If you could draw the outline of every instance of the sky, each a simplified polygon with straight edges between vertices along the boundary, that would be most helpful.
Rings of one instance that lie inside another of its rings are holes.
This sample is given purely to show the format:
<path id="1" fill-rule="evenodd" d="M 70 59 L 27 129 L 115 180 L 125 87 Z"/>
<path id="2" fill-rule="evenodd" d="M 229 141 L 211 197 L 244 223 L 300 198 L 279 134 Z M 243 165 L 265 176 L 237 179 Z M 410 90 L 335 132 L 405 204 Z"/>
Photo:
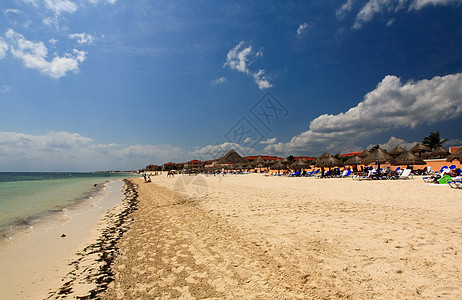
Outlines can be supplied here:
<path id="1" fill-rule="evenodd" d="M 408 0 L 236 1 L 72 0 L 1 0 L 0 6 L 0 171 L 61 171 L 138 170 L 149 164 L 214 159 L 235 148 L 241 155 L 317 156 L 326 151 L 332 154 L 363 150 L 378 144 L 388 150 L 398 145 L 408 149 L 432 132 L 439 130 L 442 137 L 449 139 L 445 147 L 462 145 L 462 0 Z"/>

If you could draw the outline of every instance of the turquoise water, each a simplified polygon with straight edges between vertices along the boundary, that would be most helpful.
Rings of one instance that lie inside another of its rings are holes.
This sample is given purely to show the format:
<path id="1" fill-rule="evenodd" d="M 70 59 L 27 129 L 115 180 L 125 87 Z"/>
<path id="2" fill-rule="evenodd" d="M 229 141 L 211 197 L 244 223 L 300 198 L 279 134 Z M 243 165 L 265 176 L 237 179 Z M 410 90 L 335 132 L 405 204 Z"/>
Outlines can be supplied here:
<path id="1" fill-rule="evenodd" d="M 0 234 L 4 237 L 8 237 L 16 231 L 31 226 L 32 223 L 72 205 L 89 198 L 95 195 L 103 188 L 104 184 L 112 180 L 127 178 L 135 176 L 128 174 L 112 173 L 106 174 L 84 173 L 37 173 L 33 172 L 27 173 L 6 173 L 0 172 Z"/>

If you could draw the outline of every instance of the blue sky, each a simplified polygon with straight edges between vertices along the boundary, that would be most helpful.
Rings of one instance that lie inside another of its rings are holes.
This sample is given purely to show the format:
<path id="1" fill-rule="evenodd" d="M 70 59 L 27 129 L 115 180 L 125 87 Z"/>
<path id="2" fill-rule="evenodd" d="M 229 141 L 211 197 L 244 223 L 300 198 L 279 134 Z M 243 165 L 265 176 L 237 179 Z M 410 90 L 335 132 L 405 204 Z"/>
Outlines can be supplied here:
<path id="1" fill-rule="evenodd" d="M 446 146 L 461 145 L 462 103 L 462 0 L 383 0 L 299 1 L 184 1 L 112 0 L 7 0 L 0 3 L 0 153 L 0 171 L 86 171 L 106 169 L 138 169 L 150 164 L 215 158 L 232 148 L 244 155 L 269 154 L 282 156 L 293 155 L 315 156 L 327 151 L 333 154 L 359 150 L 378 144 L 387 149 L 399 145 L 408 148 L 432 131 L 439 130 L 443 137 L 450 139 Z"/>

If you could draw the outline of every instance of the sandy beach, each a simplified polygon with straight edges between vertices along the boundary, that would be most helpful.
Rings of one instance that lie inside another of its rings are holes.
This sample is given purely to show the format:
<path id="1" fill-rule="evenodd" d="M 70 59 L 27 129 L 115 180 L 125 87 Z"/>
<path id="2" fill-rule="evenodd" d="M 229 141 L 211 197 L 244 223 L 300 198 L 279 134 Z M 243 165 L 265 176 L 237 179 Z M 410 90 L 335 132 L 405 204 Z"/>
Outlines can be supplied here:
<path id="1" fill-rule="evenodd" d="M 293 299 L 311 298 L 392 299 L 438 298 L 457 299 L 462 297 L 462 196 L 461 191 L 445 186 L 427 186 L 419 176 L 409 180 L 381 181 L 354 181 L 350 178 L 334 179 L 267 177 L 257 174 L 233 176 L 178 175 L 173 178 L 155 176 L 152 183 L 145 183 L 140 179 L 131 179 L 139 185 L 138 210 L 133 213 L 133 222 L 119 243 L 119 255 L 112 267 L 116 278 L 102 296 L 106 299 L 164 298 Z"/>

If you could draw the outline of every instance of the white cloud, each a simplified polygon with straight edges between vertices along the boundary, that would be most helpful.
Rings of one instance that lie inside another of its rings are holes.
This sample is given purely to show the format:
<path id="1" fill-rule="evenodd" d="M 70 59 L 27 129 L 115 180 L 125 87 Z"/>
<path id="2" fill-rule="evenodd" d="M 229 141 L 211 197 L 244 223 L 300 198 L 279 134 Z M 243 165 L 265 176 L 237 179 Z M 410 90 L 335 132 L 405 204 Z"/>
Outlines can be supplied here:
<path id="1" fill-rule="evenodd" d="M 417 10 L 421 9 L 426 6 L 431 5 L 435 6 L 440 5 L 446 5 L 457 4 L 461 4 L 462 2 L 461 0 L 415 0 L 411 2 L 410 9 Z"/>
<path id="2" fill-rule="evenodd" d="M 108 3 L 110 4 L 114 4 L 118 1 L 116 0 L 89 0 L 90 3 L 92 3 L 96 4 L 100 2 Z"/>
<path id="3" fill-rule="evenodd" d="M 336 14 L 337 18 L 342 19 L 345 15 L 348 12 L 352 10 L 353 4 L 353 0 L 347 0 L 340 8 L 336 10 Z"/>
<path id="4" fill-rule="evenodd" d="M 58 43 L 58 40 L 54 39 L 50 39 L 49 42 L 50 44 L 55 45 Z"/>
<path id="5" fill-rule="evenodd" d="M 359 29 L 366 23 L 372 20 L 374 16 L 380 13 L 396 13 L 396 12 L 404 9 L 411 10 L 419 10 L 427 6 L 431 5 L 435 6 L 440 5 L 458 5 L 462 4 L 462 0 L 369 0 L 360 10 L 356 16 L 355 21 L 352 27 L 354 29 Z M 387 23 L 388 26 L 391 25 L 390 20 Z M 342 8 L 337 11 L 338 12 L 342 12 Z"/>
<path id="6" fill-rule="evenodd" d="M 264 75 L 264 70 L 260 70 L 257 72 L 255 72 L 251 74 L 257 84 L 261 90 L 264 89 L 269 88 L 273 86 L 266 78 Z"/>
<path id="7" fill-rule="evenodd" d="M 139 169 L 151 163 L 161 163 L 171 160 L 184 161 L 186 152 L 177 147 L 166 145 L 121 145 L 112 143 L 108 144 L 100 144 L 89 138 L 76 133 L 60 132 L 51 132 L 41 135 L 35 135 L 12 132 L 0 132 L 0 171 L 84 171 L 116 169 Z"/>
<path id="8" fill-rule="evenodd" d="M 43 0 L 43 2 L 46 8 L 52 11 L 57 15 L 59 15 L 63 12 L 72 13 L 76 11 L 77 10 L 77 6 L 74 2 L 67 0 Z"/>
<path id="9" fill-rule="evenodd" d="M 21 12 L 17 9 L 4 9 L 4 13 L 5 15 L 11 13 L 19 14 Z"/>
<path id="10" fill-rule="evenodd" d="M 272 85 L 269 81 L 264 75 L 264 70 L 259 70 L 255 72 L 250 70 L 248 67 L 250 57 L 259 57 L 263 56 L 262 48 L 256 53 L 252 52 L 252 47 L 250 46 L 245 47 L 243 41 L 242 41 L 228 52 L 226 61 L 223 67 L 227 67 L 234 70 L 244 73 L 253 78 L 255 82 L 259 87 L 259 89 L 264 89 L 272 87 Z"/>
<path id="11" fill-rule="evenodd" d="M 383 149 L 389 151 L 398 146 L 399 146 L 406 150 L 409 150 L 417 144 L 419 142 L 408 142 L 403 139 L 397 138 L 393 136 L 385 143 L 381 144 L 378 145 Z M 375 144 L 371 144 L 364 149 L 370 149 L 375 146 Z"/>
<path id="12" fill-rule="evenodd" d="M 367 137 L 396 128 L 410 127 L 414 128 L 422 124 L 432 124 L 436 122 L 457 118 L 462 114 L 462 72 L 441 77 L 437 76 L 429 80 L 412 81 L 402 84 L 400 79 L 395 76 L 386 76 L 373 91 L 369 92 L 359 104 L 343 113 L 335 115 L 324 114 L 311 121 L 309 130 L 293 137 L 290 142 L 269 145 L 264 149 L 268 152 L 289 153 L 316 153 L 328 150 L 340 152 L 351 147 Z"/>
<path id="13" fill-rule="evenodd" d="M 227 53 L 227 59 L 224 65 L 225 67 L 229 67 L 230 69 L 239 71 L 247 74 L 249 71 L 247 67 L 248 56 L 252 53 L 252 47 L 250 46 L 241 49 L 244 45 L 244 41 L 242 41 Z"/>
<path id="14" fill-rule="evenodd" d="M 66 53 L 62 56 L 55 56 L 52 60 L 48 61 L 47 58 L 48 51 L 42 42 L 34 42 L 27 40 L 20 34 L 9 28 L 5 35 L 10 43 L 10 51 L 13 55 L 15 57 L 22 60 L 24 64 L 27 68 L 36 69 L 49 76 L 57 79 L 66 75 L 66 73 L 70 71 L 75 72 L 79 72 L 79 64 L 83 62 L 86 58 L 86 52 L 75 49 L 70 53 Z"/>
<path id="15" fill-rule="evenodd" d="M 222 84 L 227 81 L 225 77 L 220 77 L 220 78 L 213 80 L 212 83 L 214 85 L 218 85 Z"/>
<path id="16" fill-rule="evenodd" d="M 8 48 L 9 48 L 7 43 L 0 37 L 0 59 L 2 59 L 6 57 L 6 52 L 7 54 Z"/>
<path id="17" fill-rule="evenodd" d="M 75 33 L 73 34 L 69 34 L 69 38 L 72 39 L 76 39 L 78 44 L 80 45 L 85 44 L 90 44 L 94 41 L 94 37 L 89 34 L 85 33 Z"/>
<path id="18" fill-rule="evenodd" d="M 277 140 L 276 138 L 270 138 L 264 141 L 261 141 L 260 144 L 269 144 L 267 145 L 271 144 L 274 144 L 278 141 Z"/>
<path id="19" fill-rule="evenodd" d="M 301 24 L 298 28 L 297 31 L 297 35 L 301 35 L 309 26 L 308 23 L 303 23 L 305 24 Z"/>

